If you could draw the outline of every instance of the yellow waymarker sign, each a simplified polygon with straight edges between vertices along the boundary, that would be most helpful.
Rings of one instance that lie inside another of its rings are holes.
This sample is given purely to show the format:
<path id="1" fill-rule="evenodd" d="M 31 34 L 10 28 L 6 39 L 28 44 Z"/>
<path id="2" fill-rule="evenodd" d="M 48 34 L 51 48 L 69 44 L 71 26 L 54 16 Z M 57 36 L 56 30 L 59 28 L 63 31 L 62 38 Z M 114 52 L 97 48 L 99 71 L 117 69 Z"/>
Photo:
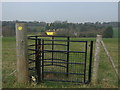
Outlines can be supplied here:
<path id="1" fill-rule="evenodd" d="M 18 30 L 22 30 L 22 26 L 18 26 Z"/>
<path id="2" fill-rule="evenodd" d="M 56 33 L 54 32 L 46 32 L 48 36 L 49 35 L 54 35 Z"/>

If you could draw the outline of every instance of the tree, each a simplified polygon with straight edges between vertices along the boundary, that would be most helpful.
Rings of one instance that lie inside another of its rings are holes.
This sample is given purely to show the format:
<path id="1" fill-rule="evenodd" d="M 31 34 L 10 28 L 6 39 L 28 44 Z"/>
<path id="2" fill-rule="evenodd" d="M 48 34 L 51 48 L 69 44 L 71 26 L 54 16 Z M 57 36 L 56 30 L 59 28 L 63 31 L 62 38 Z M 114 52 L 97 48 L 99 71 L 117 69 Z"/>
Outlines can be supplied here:
<path id="1" fill-rule="evenodd" d="M 103 34 L 103 37 L 106 38 L 112 38 L 113 34 L 113 30 L 112 26 L 108 26 L 110 27 L 107 27 Z"/>

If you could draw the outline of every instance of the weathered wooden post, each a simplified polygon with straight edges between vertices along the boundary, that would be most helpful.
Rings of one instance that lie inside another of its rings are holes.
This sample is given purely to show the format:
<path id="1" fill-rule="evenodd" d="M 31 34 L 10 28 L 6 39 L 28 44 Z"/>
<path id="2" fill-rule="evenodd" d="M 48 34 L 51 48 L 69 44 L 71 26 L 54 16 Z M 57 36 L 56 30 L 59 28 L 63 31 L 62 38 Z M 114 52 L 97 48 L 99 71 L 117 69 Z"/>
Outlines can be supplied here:
<path id="1" fill-rule="evenodd" d="M 26 28 L 24 23 L 16 23 L 16 46 L 17 60 L 17 79 L 19 83 L 28 83 L 29 82 L 28 71 L 28 64 L 27 49 L 27 39 Z"/>
<path id="2" fill-rule="evenodd" d="M 100 58 L 99 60 L 100 53 L 100 49 L 102 37 L 102 35 L 97 35 L 96 41 L 96 45 L 95 52 L 94 61 L 93 72 L 92 79 L 92 83 L 95 84 L 97 83 L 98 75 L 99 64 Z"/>

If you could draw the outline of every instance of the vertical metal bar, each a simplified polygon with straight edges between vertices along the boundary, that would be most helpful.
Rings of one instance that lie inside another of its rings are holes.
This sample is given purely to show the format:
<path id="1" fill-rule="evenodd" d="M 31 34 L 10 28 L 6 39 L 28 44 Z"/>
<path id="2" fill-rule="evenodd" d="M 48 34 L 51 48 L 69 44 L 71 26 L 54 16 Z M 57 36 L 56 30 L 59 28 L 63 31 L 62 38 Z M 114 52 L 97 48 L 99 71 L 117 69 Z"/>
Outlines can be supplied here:
<path id="1" fill-rule="evenodd" d="M 44 40 L 42 40 L 42 80 L 44 80 Z"/>
<path id="2" fill-rule="evenodd" d="M 67 75 L 68 77 L 69 67 L 69 39 L 71 38 L 67 37 L 67 70 L 66 68 Z"/>
<path id="3" fill-rule="evenodd" d="M 54 36 L 52 36 L 52 51 L 54 50 Z M 54 59 L 53 55 L 54 57 L 53 51 L 52 53 L 52 66 L 53 64 L 53 57 Z"/>
<path id="4" fill-rule="evenodd" d="M 37 65 L 37 73 L 38 79 L 38 83 L 40 83 L 41 79 L 41 66 L 40 68 L 41 62 L 41 57 L 40 59 L 41 55 L 40 56 L 41 52 L 41 45 L 40 47 L 41 43 L 41 40 L 38 40 L 38 51 L 37 56 L 38 54 Z"/>
<path id="5" fill-rule="evenodd" d="M 87 42 L 86 40 L 85 51 L 85 59 L 84 72 L 84 83 L 86 83 L 86 66 L 87 54 Z"/>
<path id="6" fill-rule="evenodd" d="M 35 51 L 36 49 L 35 54 L 35 62 L 36 74 L 37 72 L 37 65 L 38 55 L 37 57 L 38 49 L 37 45 L 38 43 L 37 36 L 35 36 Z"/>
<path id="7" fill-rule="evenodd" d="M 39 51 L 40 53 L 39 48 L 40 43 L 39 40 L 37 40 L 38 37 L 36 35 L 35 46 L 36 51 L 35 54 L 36 52 L 35 57 L 35 61 L 36 59 L 35 63 L 36 73 L 38 78 L 37 79 L 38 84 L 40 81 L 40 55 Z"/>
<path id="8" fill-rule="evenodd" d="M 88 79 L 88 83 L 91 82 L 91 76 L 92 64 L 92 60 L 93 48 L 93 41 L 91 41 L 90 48 L 90 57 L 89 66 Z"/>

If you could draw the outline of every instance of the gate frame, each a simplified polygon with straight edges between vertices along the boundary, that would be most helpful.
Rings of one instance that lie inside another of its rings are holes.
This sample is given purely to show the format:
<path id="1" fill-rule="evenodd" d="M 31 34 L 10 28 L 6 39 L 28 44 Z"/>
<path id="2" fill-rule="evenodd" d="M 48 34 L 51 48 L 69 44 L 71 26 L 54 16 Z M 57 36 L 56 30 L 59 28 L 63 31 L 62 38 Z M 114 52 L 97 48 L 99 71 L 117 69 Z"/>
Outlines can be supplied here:
<path id="1" fill-rule="evenodd" d="M 44 57 L 44 39 L 42 40 L 43 39 L 38 39 L 38 37 L 52 37 L 52 41 L 51 39 L 52 43 L 51 46 L 52 44 L 52 51 L 54 48 L 54 37 L 66 37 L 67 39 L 67 55 L 68 53 L 67 57 L 67 61 L 69 61 L 69 47 L 70 37 L 62 36 L 29 36 L 28 39 L 32 39 L 35 40 L 36 45 L 35 43 L 36 54 L 39 56 L 36 56 L 36 60 L 37 58 L 36 62 L 36 66 L 38 79 L 38 83 L 40 83 L 44 77 L 42 73 L 41 75 L 41 68 L 40 70 L 41 65 L 40 67 L 41 61 L 39 60 L 41 60 L 39 55 L 37 54 L 40 53 L 38 46 L 41 45 L 42 45 L 42 49 L 41 54 L 42 52 L 42 58 L 45 58 Z M 86 59 L 87 53 L 87 42 L 89 41 L 86 41 L 86 45 L 85 58 L 84 73 L 84 83 L 87 84 L 91 82 L 91 73 L 92 69 L 91 71 L 92 67 L 92 61 L 93 47 L 93 41 L 90 41 L 90 47 L 91 45 L 90 50 L 89 65 L 88 68 L 89 66 L 88 74 L 89 72 L 88 77 L 88 81 L 86 82 L 85 83 L 86 79 L 86 61 L 87 57 Z M 42 72 L 44 70 L 43 61 L 43 59 L 42 60 Z M 53 60 L 53 51 L 52 53 L 52 62 Z M 68 72 L 69 71 L 67 67 L 67 71 L 66 69 L 67 72 L 68 73 Z M 30 37 L 35 37 L 35 39 L 34 39 Z M 42 44 L 39 43 L 43 42 L 42 43 Z M 67 66 L 68 67 L 68 63 Z M 67 74 L 67 76 L 69 75 Z"/>

